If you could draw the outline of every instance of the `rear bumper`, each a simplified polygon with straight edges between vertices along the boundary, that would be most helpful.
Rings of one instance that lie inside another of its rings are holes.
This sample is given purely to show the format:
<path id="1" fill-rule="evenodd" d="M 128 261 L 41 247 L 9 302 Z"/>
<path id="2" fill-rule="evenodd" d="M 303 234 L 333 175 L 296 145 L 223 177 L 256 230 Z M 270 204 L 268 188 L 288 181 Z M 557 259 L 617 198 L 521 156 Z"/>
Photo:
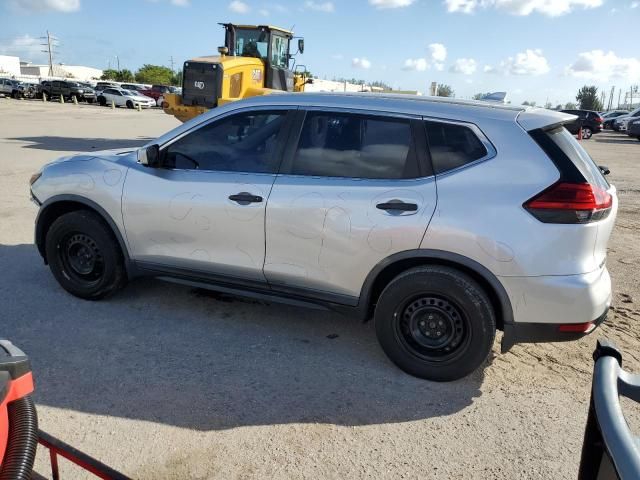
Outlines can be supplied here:
<path id="1" fill-rule="evenodd" d="M 516 343 L 522 343 L 575 340 L 589 333 L 604 321 L 611 304 L 611 281 L 606 266 L 595 271 L 582 275 L 523 277 L 501 277 L 500 279 L 512 303 L 514 323 L 504 325 L 503 352 L 507 350 Z"/>

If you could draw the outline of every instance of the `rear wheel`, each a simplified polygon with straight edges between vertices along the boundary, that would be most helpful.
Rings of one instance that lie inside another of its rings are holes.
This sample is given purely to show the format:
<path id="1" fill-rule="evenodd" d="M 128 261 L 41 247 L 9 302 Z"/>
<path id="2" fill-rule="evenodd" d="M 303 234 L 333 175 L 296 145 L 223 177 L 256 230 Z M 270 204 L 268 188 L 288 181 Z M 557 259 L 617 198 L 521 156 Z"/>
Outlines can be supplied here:
<path id="1" fill-rule="evenodd" d="M 92 212 L 82 210 L 68 213 L 55 220 L 48 231 L 46 238 L 46 252 L 51 271 L 62 287 L 70 293 L 84 299 L 95 300 L 105 297 L 122 287 L 126 281 L 123 256 L 117 241 L 110 229 L 98 215 Z"/>
<path id="2" fill-rule="evenodd" d="M 589 127 L 582 127 L 582 138 L 585 139 L 589 139 L 591 138 L 593 133 L 591 128 Z"/>
<path id="3" fill-rule="evenodd" d="M 438 266 L 426 266 L 411 269 L 401 274 L 390 282 L 379 297 L 375 312 L 375 326 L 378 339 L 387 356 L 405 372 L 420 378 L 438 381 L 449 381 L 461 378 L 476 370 L 486 359 L 493 345 L 496 327 L 495 315 L 487 294 L 471 277 L 453 268 Z"/>
<path id="4" fill-rule="evenodd" d="M 128 100 L 126 103 L 126 107 L 129 109 L 133 109 L 134 107 L 134 105 L 132 101 Z"/>
<path id="5" fill-rule="evenodd" d="M 106 98 L 102 96 L 99 96 L 98 99 L 97 99 L 100 106 L 106 106 Z"/>

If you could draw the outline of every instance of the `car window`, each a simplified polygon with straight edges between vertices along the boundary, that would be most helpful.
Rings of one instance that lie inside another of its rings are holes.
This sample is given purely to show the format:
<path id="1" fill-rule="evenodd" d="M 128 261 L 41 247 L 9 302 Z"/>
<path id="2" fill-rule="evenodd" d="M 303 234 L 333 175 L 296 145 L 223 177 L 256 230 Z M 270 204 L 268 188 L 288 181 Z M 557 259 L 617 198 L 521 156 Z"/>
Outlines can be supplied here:
<path id="1" fill-rule="evenodd" d="M 378 179 L 391 179 L 418 178 L 420 174 L 409 120 L 344 113 L 309 112 L 306 116 L 298 143 L 290 173 L 297 175 Z"/>
<path id="2" fill-rule="evenodd" d="M 267 173 L 276 173 L 280 160 L 274 156 L 277 139 L 286 115 L 285 111 L 260 111 L 239 113 L 211 123 L 177 140 L 165 149 L 163 165 L 168 168 L 236 172 Z"/>
<path id="3" fill-rule="evenodd" d="M 470 127 L 462 125 L 432 121 L 426 121 L 425 123 L 433 167 L 436 174 L 442 173 L 465 165 L 482 158 L 487 155 L 487 149 Z"/>

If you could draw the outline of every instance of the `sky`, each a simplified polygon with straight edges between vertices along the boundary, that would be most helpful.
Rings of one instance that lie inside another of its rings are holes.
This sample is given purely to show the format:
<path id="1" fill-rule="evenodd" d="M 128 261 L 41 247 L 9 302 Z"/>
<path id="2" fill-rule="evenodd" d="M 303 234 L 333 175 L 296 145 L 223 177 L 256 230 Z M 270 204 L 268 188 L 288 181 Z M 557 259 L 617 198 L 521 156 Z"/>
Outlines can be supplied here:
<path id="1" fill-rule="evenodd" d="M 305 53 L 295 58 L 319 78 L 352 78 L 383 81 L 395 88 L 427 91 L 432 81 L 451 85 L 457 97 L 468 98 L 479 92 L 506 91 L 511 102 L 535 101 L 539 105 L 575 102 L 575 94 L 583 84 L 595 85 L 607 92 L 615 85 L 615 104 L 619 88 L 628 93 L 630 86 L 640 84 L 640 51 L 638 47 L 638 26 L 640 22 L 640 0 L 275 0 L 0 0 L 0 55 L 15 55 L 35 63 L 46 63 L 41 37 L 49 30 L 58 40 L 54 62 L 103 68 L 117 66 L 134 70 L 146 63 L 174 66 L 177 71 L 188 58 L 215 53 L 218 46 L 224 43 L 223 29 L 217 23 L 269 24 L 294 29 L 296 35 L 305 37 Z"/>

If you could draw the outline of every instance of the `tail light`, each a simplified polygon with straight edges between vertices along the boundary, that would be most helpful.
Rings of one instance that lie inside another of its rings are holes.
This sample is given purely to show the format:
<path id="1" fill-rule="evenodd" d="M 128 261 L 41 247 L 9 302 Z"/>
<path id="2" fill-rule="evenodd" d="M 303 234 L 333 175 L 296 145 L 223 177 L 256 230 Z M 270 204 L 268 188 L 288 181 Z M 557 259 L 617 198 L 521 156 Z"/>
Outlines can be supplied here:
<path id="1" fill-rule="evenodd" d="M 599 123 L 603 123 L 604 121 L 604 119 L 603 118 L 599 116 L 600 117 L 596 117 L 596 122 Z"/>
<path id="2" fill-rule="evenodd" d="M 591 223 L 607 217 L 612 208 L 612 197 L 606 190 L 588 183 L 578 183 L 558 182 L 527 201 L 523 206 L 530 213 L 543 223 L 578 224 Z"/>

